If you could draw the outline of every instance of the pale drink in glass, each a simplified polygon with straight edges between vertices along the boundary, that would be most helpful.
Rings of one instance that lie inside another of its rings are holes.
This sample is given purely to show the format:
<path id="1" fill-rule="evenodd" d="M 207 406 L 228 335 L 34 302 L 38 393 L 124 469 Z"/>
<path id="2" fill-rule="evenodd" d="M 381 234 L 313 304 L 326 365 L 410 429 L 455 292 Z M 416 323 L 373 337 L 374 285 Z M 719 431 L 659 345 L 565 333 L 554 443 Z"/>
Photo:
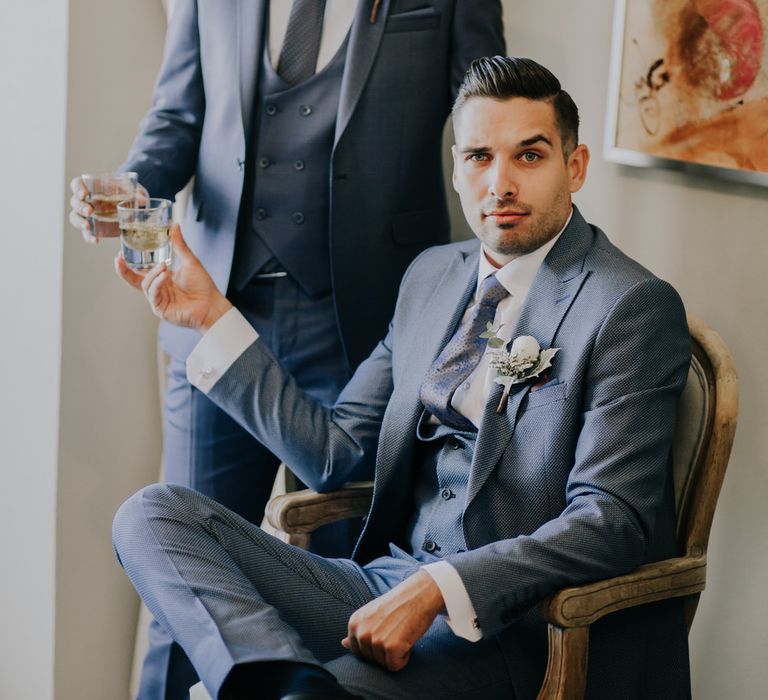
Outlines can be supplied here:
<path id="1" fill-rule="evenodd" d="M 171 248 L 169 234 L 172 218 L 172 202 L 166 199 L 152 198 L 140 198 L 121 202 L 117 205 L 122 254 L 128 267 L 137 270 L 145 270 L 161 263 L 171 264 Z"/>

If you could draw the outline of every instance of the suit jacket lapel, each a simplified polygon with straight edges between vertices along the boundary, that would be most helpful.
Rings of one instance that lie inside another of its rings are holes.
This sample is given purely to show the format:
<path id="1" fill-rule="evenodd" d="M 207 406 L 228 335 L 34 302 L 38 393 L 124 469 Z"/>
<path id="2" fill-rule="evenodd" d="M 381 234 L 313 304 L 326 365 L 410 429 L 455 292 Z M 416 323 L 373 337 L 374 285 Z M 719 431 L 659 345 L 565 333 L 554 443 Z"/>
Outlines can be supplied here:
<path id="1" fill-rule="evenodd" d="M 556 244 L 542 263 L 525 301 L 518 321 L 513 329 L 512 338 L 527 335 L 534 336 L 543 349 L 549 348 L 566 313 L 575 299 L 588 274 L 588 270 L 584 269 L 584 259 L 594 239 L 592 230 L 574 206 L 572 219 Z M 467 505 L 472 501 L 496 466 L 513 435 L 520 406 L 530 387 L 531 381 L 513 386 L 505 411 L 500 415 L 496 410 L 502 395 L 502 387 L 496 384 L 487 402 L 479 431 L 468 488 Z M 562 348 L 560 352 L 568 352 L 567 348 Z"/>
<path id="2" fill-rule="evenodd" d="M 459 251 L 447 267 L 439 282 L 432 291 L 429 301 L 424 305 L 420 326 L 422 330 L 417 337 L 413 337 L 413 343 L 409 350 L 408 371 L 414 378 L 418 378 L 419 387 L 428 369 L 454 334 L 476 289 L 479 254 L 479 250 L 468 254 Z"/>
<path id="3" fill-rule="evenodd" d="M 247 141 L 251 130 L 252 122 L 251 118 L 264 47 L 264 33 L 267 7 L 269 0 L 238 0 L 237 5 L 236 29 L 239 73 L 239 96 L 243 129 Z"/>
<path id="4" fill-rule="evenodd" d="M 417 424 L 423 409 L 419 396 L 420 386 L 427 369 L 453 333 L 476 286 L 478 254 L 457 251 L 431 292 L 424 290 L 429 296 L 418 315 L 407 327 L 409 346 L 398 348 L 398 353 L 403 351 L 404 361 L 398 361 L 405 369 L 396 379 L 396 387 L 389 400 L 379 439 L 371 516 L 367 522 L 354 556 L 361 561 L 381 553 L 378 548 L 387 543 L 380 541 L 380 533 L 389 533 L 409 516 L 409 510 L 412 506 L 410 495 L 402 486 L 410 481 Z"/>
<path id="5" fill-rule="evenodd" d="M 478 251 L 468 254 L 458 250 L 433 290 L 428 300 L 422 307 L 421 317 L 413 323 L 413 331 L 410 338 L 411 346 L 405 349 L 405 364 L 407 377 L 400 379 L 388 405 L 387 414 L 398 419 L 384 421 L 380 438 L 377 465 L 382 475 L 395 468 L 403 461 L 402 445 L 412 446 L 417 423 L 423 408 L 419 398 L 421 383 L 429 367 L 455 331 L 476 288 L 478 261 Z"/>
<path id="6" fill-rule="evenodd" d="M 371 24 L 370 17 L 372 3 L 368 1 L 360 1 L 351 27 L 346 56 L 346 63 L 342 81 L 339 106 L 337 116 L 334 145 L 338 142 L 346 127 L 363 90 L 381 42 L 390 5 L 390 0 L 382 0 L 376 23 Z"/>

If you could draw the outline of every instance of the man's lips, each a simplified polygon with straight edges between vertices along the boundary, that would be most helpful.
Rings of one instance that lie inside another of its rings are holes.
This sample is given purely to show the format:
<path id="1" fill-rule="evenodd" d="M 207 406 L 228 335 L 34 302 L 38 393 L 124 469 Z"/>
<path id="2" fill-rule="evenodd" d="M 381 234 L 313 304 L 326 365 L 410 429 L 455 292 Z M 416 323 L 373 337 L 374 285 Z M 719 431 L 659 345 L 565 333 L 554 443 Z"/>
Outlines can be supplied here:
<path id="1" fill-rule="evenodd" d="M 488 219 L 490 219 L 498 224 L 510 223 L 514 223 L 519 221 L 523 218 L 528 215 L 528 212 L 502 209 L 496 209 L 485 213 L 484 216 Z"/>

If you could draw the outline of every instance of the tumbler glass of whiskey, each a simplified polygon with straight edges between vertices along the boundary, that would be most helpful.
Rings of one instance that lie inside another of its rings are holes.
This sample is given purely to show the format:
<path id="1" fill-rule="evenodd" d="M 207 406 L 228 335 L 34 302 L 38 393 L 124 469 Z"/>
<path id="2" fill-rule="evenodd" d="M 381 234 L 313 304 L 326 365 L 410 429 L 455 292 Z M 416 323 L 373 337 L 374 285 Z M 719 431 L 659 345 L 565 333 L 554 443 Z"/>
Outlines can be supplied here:
<path id="1" fill-rule="evenodd" d="M 116 237 L 120 235 L 117 216 L 117 206 L 120 201 L 134 198 L 136 194 L 138 178 L 136 172 L 125 172 L 121 173 L 93 174 L 82 174 L 81 178 L 87 190 L 86 200 L 94 209 L 88 220 L 92 234 L 98 238 L 107 237 Z"/>

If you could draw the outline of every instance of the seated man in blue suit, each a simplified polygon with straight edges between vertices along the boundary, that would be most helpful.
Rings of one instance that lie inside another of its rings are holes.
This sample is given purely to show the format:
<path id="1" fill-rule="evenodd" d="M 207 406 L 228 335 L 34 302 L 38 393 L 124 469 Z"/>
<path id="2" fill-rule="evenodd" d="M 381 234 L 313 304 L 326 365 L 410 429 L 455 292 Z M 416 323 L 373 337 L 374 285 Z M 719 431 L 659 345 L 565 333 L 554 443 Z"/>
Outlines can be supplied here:
<path id="1" fill-rule="evenodd" d="M 148 487 L 122 505 L 113 533 L 119 559 L 151 611 L 184 649 L 215 698 L 534 698 L 546 661 L 546 629 L 535 603 L 562 586 L 613 576 L 677 553 L 670 455 L 677 400 L 686 379 L 691 350 L 683 307 L 676 291 L 615 248 L 600 229 L 587 223 L 571 201 L 585 179 L 590 152 L 578 142 L 578 111 L 554 75 L 530 59 L 495 57 L 474 61 L 454 103 L 454 181 L 467 219 L 478 239 L 429 249 L 406 271 L 389 331 L 329 409 L 302 392 L 235 308 L 225 299 L 175 230 L 178 272 L 157 268 L 142 278 L 117 261 L 120 276 L 145 293 L 156 315 L 204 334 L 186 364 L 190 380 L 287 463 L 312 487 L 326 491 L 375 474 L 374 500 L 352 560 L 324 559 L 281 542 L 201 494 L 171 484 Z M 685 620 L 678 600 L 615 613 L 592 627 L 587 697 L 612 699 L 685 698 L 690 696 Z"/>

